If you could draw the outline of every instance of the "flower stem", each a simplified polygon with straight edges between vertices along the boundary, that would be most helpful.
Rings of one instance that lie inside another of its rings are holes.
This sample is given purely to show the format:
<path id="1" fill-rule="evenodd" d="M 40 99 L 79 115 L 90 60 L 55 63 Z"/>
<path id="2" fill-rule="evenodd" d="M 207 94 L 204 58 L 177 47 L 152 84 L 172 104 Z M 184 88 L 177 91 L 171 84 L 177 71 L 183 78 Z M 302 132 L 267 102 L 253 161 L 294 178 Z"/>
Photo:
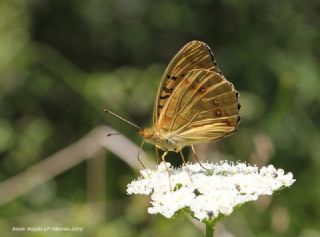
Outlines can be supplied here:
<path id="1" fill-rule="evenodd" d="M 206 233 L 205 237 L 213 237 L 214 236 L 214 232 L 215 226 L 214 224 L 206 224 Z"/>

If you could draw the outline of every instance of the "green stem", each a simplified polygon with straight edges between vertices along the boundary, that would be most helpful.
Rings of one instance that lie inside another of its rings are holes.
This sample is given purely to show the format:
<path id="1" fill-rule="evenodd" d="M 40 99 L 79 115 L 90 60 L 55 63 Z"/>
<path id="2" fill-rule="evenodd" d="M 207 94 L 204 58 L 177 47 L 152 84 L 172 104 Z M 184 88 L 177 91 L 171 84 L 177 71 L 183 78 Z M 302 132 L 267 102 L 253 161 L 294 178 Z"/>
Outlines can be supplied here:
<path id="1" fill-rule="evenodd" d="M 214 224 L 206 224 L 206 233 L 205 237 L 213 237 L 214 235 L 214 231 L 215 227 Z"/>

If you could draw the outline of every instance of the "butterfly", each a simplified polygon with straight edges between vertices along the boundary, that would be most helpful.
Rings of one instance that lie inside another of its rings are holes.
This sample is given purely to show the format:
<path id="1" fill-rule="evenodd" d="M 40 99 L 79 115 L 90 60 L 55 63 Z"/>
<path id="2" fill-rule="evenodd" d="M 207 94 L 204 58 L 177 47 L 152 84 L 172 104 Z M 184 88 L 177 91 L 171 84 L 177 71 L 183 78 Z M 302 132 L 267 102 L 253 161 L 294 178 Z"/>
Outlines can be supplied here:
<path id="1" fill-rule="evenodd" d="M 162 160 L 165 161 L 165 157 L 169 151 L 180 153 L 183 159 L 182 150 L 185 146 L 190 146 L 195 154 L 195 150 L 193 145 L 215 141 L 230 135 L 237 131 L 240 120 L 239 109 L 240 111 L 239 94 L 231 83 L 223 76 L 218 67 L 213 54 L 208 45 L 202 42 L 194 40 L 183 46 L 173 58 L 167 67 L 162 77 L 155 100 L 153 110 L 153 126 L 149 128 L 140 129 L 140 134 L 145 142 L 154 144 L 157 149 L 163 150 Z"/>
<path id="2" fill-rule="evenodd" d="M 138 128 L 144 141 L 140 147 L 140 152 L 144 142 L 154 144 L 158 155 L 158 149 L 165 151 L 161 157 L 164 162 L 165 157 L 169 151 L 179 152 L 185 164 L 182 149 L 187 146 L 190 146 L 197 160 L 199 161 L 195 152 L 194 145 L 219 140 L 236 132 L 240 121 L 239 111 L 241 107 L 238 100 L 239 94 L 231 83 L 223 76 L 218 67 L 213 54 L 208 45 L 200 41 L 194 40 L 183 46 L 173 58 L 167 67 L 162 77 L 155 100 L 153 110 L 153 124 L 152 128 L 146 128 L 142 129 L 138 126 L 116 114 L 110 111 L 105 109 L 105 111 Z M 139 162 L 144 166 L 139 158 L 139 151 L 138 158 Z"/>

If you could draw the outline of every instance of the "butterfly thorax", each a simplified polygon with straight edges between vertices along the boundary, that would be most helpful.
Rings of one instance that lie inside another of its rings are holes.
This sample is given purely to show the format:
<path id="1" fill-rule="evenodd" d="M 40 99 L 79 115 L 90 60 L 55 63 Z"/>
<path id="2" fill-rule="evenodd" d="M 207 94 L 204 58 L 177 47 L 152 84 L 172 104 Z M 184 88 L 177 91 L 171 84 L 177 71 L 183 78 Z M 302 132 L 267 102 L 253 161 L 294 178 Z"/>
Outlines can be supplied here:
<path id="1" fill-rule="evenodd" d="M 178 152 L 184 147 L 177 143 L 174 138 L 170 132 L 163 129 L 157 130 L 153 128 L 145 128 L 140 131 L 140 134 L 143 138 L 145 142 L 153 144 L 158 148 L 163 150 L 166 151 L 173 151 Z"/>

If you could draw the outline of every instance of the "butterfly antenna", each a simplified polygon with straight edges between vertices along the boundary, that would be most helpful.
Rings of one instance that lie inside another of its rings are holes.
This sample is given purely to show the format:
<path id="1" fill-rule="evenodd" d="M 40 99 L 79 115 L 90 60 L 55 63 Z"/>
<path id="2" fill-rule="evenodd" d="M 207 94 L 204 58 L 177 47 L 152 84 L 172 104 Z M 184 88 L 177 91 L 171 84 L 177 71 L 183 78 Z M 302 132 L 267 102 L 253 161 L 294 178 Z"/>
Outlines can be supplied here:
<path id="1" fill-rule="evenodd" d="M 121 135 L 118 133 L 109 133 L 108 132 L 107 137 L 115 135 Z"/>
<path id="2" fill-rule="evenodd" d="M 125 119 L 122 117 L 109 110 L 105 109 L 104 108 L 104 112 L 108 113 L 116 117 L 129 124 L 139 129 L 141 129 L 141 127 L 137 126 L 137 125 L 131 122 L 126 119 Z"/>

